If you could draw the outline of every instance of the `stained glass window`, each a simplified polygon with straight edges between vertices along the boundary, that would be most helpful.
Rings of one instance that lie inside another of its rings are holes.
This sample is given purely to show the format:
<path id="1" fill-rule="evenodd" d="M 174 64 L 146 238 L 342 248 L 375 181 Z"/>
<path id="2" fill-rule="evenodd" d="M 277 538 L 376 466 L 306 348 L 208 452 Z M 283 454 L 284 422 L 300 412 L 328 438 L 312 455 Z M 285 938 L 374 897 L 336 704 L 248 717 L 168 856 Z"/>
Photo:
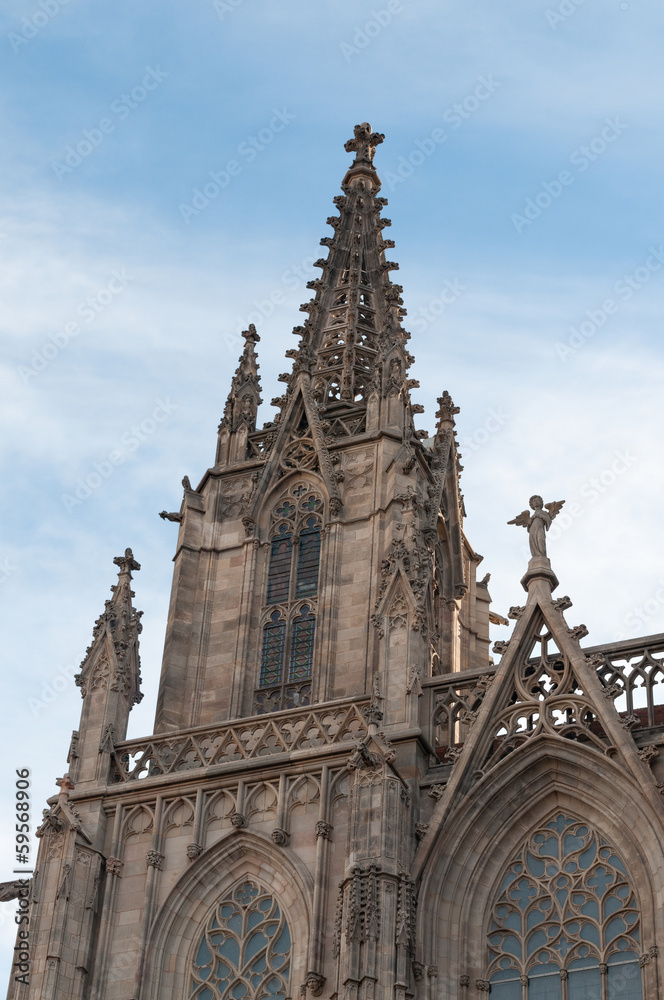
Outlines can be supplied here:
<path id="1" fill-rule="evenodd" d="M 310 678 L 312 672 L 315 619 L 308 606 L 303 606 L 298 616 L 294 619 L 292 629 L 291 653 L 289 673 L 289 681 L 300 681 Z"/>
<path id="2" fill-rule="evenodd" d="M 254 709 L 258 714 L 296 706 L 310 704 L 314 653 L 316 602 L 320 566 L 323 501 L 307 482 L 295 482 L 281 498 L 273 510 L 263 627 L 259 684 L 254 696 Z"/>
<path id="3" fill-rule="evenodd" d="M 524 844 L 504 875 L 491 916 L 487 938 L 490 956 L 489 976 L 493 1000 L 523 1000 L 523 984 L 527 983 L 527 1000 L 618 1000 L 642 1000 L 642 984 L 639 964 L 640 924 L 636 895 L 622 859 L 608 842 L 586 823 L 561 813 L 536 831 Z"/>
<path id="4" fill-rule="evenodd" d="M 286 634 L 286 624 L 279 612 L 274 611 L 263 631 L 263 645 L 261 663 L 260 685 L 263 687 L 281 683 L 283 674 L 283 668 Z"/>
<path id="5" fill-rule="evenodd" d="M 320 555 L 320 526 L 315 518 L 308 518 L 304 530 L 300 533 L 296 585 L 296 598 L 311 596 L 317 592 Z"/>
<path id="6" fill-rule="evenodd" d="M 256 882 L 245 880 L 237 886 L 230 896 L 220 902 L 209 917 L 194 959 L 189 1000 L 284 1000 L 288 996 L 291 965 L 291 939 L 288 924 L 275 898 Z"/>
<path id="7" fill-rule="evenodd" d="M 287 527 L 282 525 L 277 536 L 272 540 L 270 554 L 270 562 L 268 578 L 268 591 L 267 600 L 268 604 L 280 603 L 287 599 L 289 590 L 292 555 L 292 539 Z"/>

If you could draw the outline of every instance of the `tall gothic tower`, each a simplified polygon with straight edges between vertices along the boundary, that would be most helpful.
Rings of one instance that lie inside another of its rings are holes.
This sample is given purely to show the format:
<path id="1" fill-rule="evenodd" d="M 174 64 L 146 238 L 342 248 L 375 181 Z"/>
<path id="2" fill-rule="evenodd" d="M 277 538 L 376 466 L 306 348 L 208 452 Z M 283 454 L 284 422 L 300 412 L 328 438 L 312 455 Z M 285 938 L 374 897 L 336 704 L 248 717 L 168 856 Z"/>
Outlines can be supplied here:
<path id="1" fill-rule="evenodd" d="M 180 512 L 161 515 L 180 524 L 154 735 L 126 740 L 128 712 L 141 695 L 138 649 L 140 614 L 133 609 L 132 573 L 140 569 L 130 550 L 116 560 L 120 577 L 97 624 L 78 679 L 84 704 L 64 775 L 41 825 L 37 870 L 31 884 L 29 985 L 11 976 L 11 1000 L 239 1000 L 308 996 L 344 1000 L 474 1000 L 489 992 L 501 1000 L 659 997 L 664 885 L 664 816 L 656 748 L 663 721 L 655 693 L 664 669 L 664 636 L 580 649 L 585 627 L 569 628 L 563 615 L 571 600 L 551 596 L 558 583 L 545 554 L 534 554 L 523 580 L 527 604 L 512 608 L 513 637 L 489 653 L 490 596 L 464 529 L 453 399 L 442 393 L 434 436 L 415 428 L 408 344 L 401 287 L 391 282 L 380 183 L 372 161 L 381 136 L 364 123 L 345 147 L 356 156 L 345 176 L 320 268 L 298 337 L 273 421 L 259 428 L 258 333 L 250 326 L 219 428 L 215 462 L 194 490 L 186 478 Z"/>

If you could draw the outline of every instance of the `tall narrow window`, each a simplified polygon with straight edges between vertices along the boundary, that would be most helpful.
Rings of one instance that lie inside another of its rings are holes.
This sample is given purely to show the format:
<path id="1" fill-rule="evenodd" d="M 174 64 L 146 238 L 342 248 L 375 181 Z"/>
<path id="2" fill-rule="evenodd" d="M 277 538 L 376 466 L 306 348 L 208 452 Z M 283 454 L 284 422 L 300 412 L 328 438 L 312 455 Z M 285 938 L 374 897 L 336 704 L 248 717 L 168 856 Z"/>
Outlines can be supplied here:
<path id="1" fill-rule="evenodd" d="M 258 686 L 254 700 L 254 711 L 261 713 L 310 704 L 316 627 L 316 603 L 319 581 L 323 500 L 305 483 L 294 484 L 273 510 L 262 634 L 261 657 Z"/>
<path id="2" fill-rule="evenodd" d="M 318 587 L 318 579 L 320 555 L 320 525 L 316 518 L 310 516 L 300 534 L 295 598 L 304 597 L 316 594 Z"/>
<path id="3" fill-rule="evenodd" d="M 309 607 L 305 605 L 301 608 L 300 613 L 293 621 L 289 675 L 289 681 L 302 681 L 311 678 L 312 671 L 315 624 L 315 619 Z"/>
<path id="4" fill-rule="evenodd" d="M 292 557 L 292 538 L 287 526 L 282 524 L 277 535 L 271 542 L 267 602 L 269 604 L 281 603 L 288 598 Z"/>
<path id="5" fill-rule="evenodd" d="M 270 617 L 263 630 L 263 642 L 260 683 L 261 687 L 268 687 L 282 682 L 283 676 L 284 653 L 286 642 L 286 625 L 285 621 L 279 612 L 275 610 Z"/>
<path id="6" fill-rule="evenodd" d="M 525 842 L 506 872 L 492 910 L 488 932 L 490 989 L 493 1000 L 558 1000 L 642 1000 L 642 977 L 639 963 L 640 945 L 640 919 L 634 890 L 625 866 L 615 850 L 590 825 L 560 813 Z"/>
<path id="7" fill-rule="evenodd" d="M 285 1000 L 290 994 L 289 986 L 291 967 L 291 939 L 289 927 L 274 896 L 257 883 L 246 879 L 230 895 L 218 903 L 208 920 L 193 962 L 189 1000 L 268 1000 Z"/>

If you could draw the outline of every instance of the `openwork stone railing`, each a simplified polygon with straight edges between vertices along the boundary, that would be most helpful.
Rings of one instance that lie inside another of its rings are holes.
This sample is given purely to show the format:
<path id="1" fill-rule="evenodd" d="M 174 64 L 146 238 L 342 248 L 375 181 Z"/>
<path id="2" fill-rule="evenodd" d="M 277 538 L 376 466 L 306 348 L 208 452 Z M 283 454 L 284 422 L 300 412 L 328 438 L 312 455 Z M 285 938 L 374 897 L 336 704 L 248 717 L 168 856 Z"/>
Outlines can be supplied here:
<path id="1" fill-rule="evenodd" d="M 614 702 L 617 711 L 631 730 L 664 725 L 664 633 L 639 639 L 584 648 L 585 655 L 593 659 L 598 675 Z M 455 749 L 464 743 L 469 727 L 475 719 L 495 672 L 492 667 L 479 670 L 441 676 L 422 682 L 430 697 L 431 742 L 441 760 L 452 761 L 456 758 Z"/>
<path id="2" fill-rule="evenodd" d="M 352 742 L 363 736 L 367 726 L 361 710 L 369 701 L 359 702 L 339 702 L 324 706 L 264 715 L 239 722 L 198 728 L 176 733 L 126 741 L 117 745 L 114 750 L 114 780 L 121 782 L 180 772 L 307 749 L 319 748 Z"/>

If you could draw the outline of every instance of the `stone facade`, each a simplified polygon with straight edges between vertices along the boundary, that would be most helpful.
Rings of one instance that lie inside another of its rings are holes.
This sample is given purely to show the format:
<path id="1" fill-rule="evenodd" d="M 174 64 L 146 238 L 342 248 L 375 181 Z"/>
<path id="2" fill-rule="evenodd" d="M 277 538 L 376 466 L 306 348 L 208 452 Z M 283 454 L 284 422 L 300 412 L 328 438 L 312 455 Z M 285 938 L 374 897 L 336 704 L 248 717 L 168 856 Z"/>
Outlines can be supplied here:
<path id="1" fill-rule="evenodd" d="M 344 1000 L 473 1000 L 491 992 L 505 1000 L 545 996 L 658 998 L 664 969 L 664 772 L 657 747 L 664 739 L 658 688 L 664 674 L 664 636 L 581 649 L 586 630 L 564 621 L 571 600 L 552 597 L 558 583 L 545 556 L 533 556 L 525 577 L 526 605 L 510 609 L 516 625 L 496 667 L 490 655 L 488 578 L 476 580 L 479 557 L 466 539 L 452 398 L 442 393 L 434 436 L 416 429 L 401 287 L 390 282 L 380 184 L 372 160 L 382 137 L 363 124 L 345 147 L 356 156 L 344 179 L 324 259 L 300 328 L 274 422 L 256 427 L 260 393 L 256 329 L 249 328 L 219 430 L 216 460 L 195 490 L 185 477 L 181 510 L 161 516 L 180 525 L 154 734 L 127 741 L 128 711 L 141 696 L 138 648 L 141 615 L 133 609 L 132 574 L 140 568 L 130 550 L 116 560 L 120 578 L 97 624 L 78 679 L 84 704 L 59 790 L 45 812 L 30 899 L 30 984 L 9 983 L 10 1000 L 211 1000 L 307 996 Z"/>

